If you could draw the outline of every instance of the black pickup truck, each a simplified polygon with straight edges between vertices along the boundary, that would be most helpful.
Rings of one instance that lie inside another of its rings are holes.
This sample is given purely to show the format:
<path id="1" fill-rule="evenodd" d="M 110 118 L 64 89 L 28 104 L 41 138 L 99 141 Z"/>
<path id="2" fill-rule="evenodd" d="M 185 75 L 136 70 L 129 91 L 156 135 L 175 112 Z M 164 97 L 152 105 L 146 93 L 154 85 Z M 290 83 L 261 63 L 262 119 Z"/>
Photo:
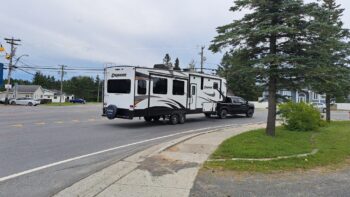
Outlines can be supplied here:
<path id="1" fill-rule="evenodd" d="M 245 114 L 247 118 L 248 117 L 253 117 L 255 106 L 254 108 L 254 104 L 252 104 L 240 97 L 236 96 L 227 96 L 224 101 L 220 102 L 217 103 L 215 113 L 217 115 L 222 119 L 226 118 L 228 114 L 234 115 L 237 114 Z M 205 114 L 208 118 L 209 117 L 214 114 L 212 113 L 205 113 Z"/>

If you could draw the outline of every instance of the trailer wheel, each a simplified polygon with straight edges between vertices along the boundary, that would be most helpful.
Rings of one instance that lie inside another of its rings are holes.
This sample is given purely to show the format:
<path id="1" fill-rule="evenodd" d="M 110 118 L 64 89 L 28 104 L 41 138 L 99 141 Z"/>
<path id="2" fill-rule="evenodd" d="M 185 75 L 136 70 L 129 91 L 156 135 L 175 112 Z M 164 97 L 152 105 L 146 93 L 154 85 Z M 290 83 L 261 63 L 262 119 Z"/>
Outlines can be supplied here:
<path id="1" fill-rule="evenodd" d="M 186 119 L 186 115 L 184 114 L 179 114 L 179 124 L 184 124 Z"/>
<path id="2" fill-rule="evenodd" d="M 178 114 L 174 114 L 170 116 L 169 120 L 170 124 L 175 125 L 179 123 L 179 115 Z"/>
<path id="3" fill-rule="evenodd" d="M 151 122 L 152 120 L 152 118 L 148 116 L 145 116 L 144 119 L 146 122 Z"/>
<path id="4" fill-rule="evenodd" d="M 160 116 L 156 116 L 152 117 L 153 122 L 158 122 L 160 120 Z"/>
<path id="5" fill-rule="evenodd" d="M 205 113 L 205 117 L 210 118 L 211 117 L 211 113 Z"/>
<path id="6" fill-rule="evenodd" d="M 250 118 L 254 116 L 253 115 L 254 111 L 251 109 L 249 109 L 246 114 L 246 117 Z"/>
<path id="7" fill-rule="evenodd" d="M 220 109 L 219 116 L 221 119 L 225 119 L 227 116 L 227 110 L 226 109 L 222 109 L 221 111 Z"/>

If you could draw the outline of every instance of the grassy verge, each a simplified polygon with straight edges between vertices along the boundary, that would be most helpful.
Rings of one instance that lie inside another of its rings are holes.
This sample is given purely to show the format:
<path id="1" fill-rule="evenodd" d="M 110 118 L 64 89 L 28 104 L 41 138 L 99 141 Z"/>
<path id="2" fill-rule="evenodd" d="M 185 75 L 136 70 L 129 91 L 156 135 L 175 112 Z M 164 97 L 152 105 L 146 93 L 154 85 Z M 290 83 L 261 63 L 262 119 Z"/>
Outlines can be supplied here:
<path id="1" fill-rule="evenodd" d="M 56 103 L 42 104 L 44 106 L 71 106 L 80 105 L 82 104 L 78 104 L 67 102 L 63 103 Z"/>
<path id="2" fill-rule="evenodd" d="M 227 140 L 215 151 L 211 157 L 212 159 L 243 158 L 269 158 L 279 156 L 285 156 L 310 152 L 316 148 L 320 150 L 317 154 L 303 158 L 294 158 L 271 161 L 236 161 L 214 162 L 206 162 L 205 167 L 210 168 L 216 168 L 230 170 L 263 172 L 298 169 L 309 169 L 315 167 L 341 163 L 350 157 L 350 121 L 334 122 L 316 132 L 296 132 L 288 131 L 281 127 L 277 129 L 277 134 L 275 138 L 267 137 L 264 133 L 264 129 L 247 132 Z"/>
<path id="3" fill-rule="evenodd" d="M 86 104 L 76 103 L 64 102 L 66 103 L 56 103 L 42 104 L 44 106 L 73 106 L 80 105 L 84 105 Z M 101 104 L 102 106 L 102 103 L 100 102 L 87 102 L 86 105 L 94 105 Z"/>

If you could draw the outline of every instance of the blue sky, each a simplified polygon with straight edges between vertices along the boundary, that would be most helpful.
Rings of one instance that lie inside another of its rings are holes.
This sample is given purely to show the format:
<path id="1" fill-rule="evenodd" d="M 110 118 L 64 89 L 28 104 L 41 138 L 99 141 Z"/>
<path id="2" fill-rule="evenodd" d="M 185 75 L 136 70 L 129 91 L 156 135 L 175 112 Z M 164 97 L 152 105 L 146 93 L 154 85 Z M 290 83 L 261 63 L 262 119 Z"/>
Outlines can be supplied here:
<path id="1" fill-rule="evenodd" d="M 118 64 L 136 65 L 150 67 L 157 63 L 161 63 L 165 53 L 169 53 L 173 60 L 178 56 L 182 67 L 186 67 L 193 59 L 199 67 L 199 53 L 201 44 L 207 46 L 216 34 L 216 27 L 226 24 L 245 13 L 235 14 L 227 10 L 232 4 L 233 0 L 222 0 L 218 1 L 208 0 L 127 0 L 101 0 L 97 1 L 93 0 L 12 0 L 1 3 L 0 14 L 0 42 L 8 49 L 8 45 L 4 43 L 3 38 L 13 36 L 22 40 L 21 44 L 18 48 L 17 55 L 27 54 L 31 55 L 22 59 L 27 64 L 32 65 L 56 67 L 60 64 L 65 64 L 72 68 L 77 67 L 85 67 L 102 68 L 104 63 L 111 62 Z M 205 51 L 207 59 L 205 67 L 215 68 L 220 61 L 222 54 L 213 54 L 209 51 Z M 350 29 L 350 2 L 346 0 L 337 1 L 346 8 L 344 19 L 346 27 Z M 14 74 L 15 78 L 29 79 L 33 77 L 17 69 Z M 69 72 L 68 77 L 75 75 L 88 75 L 93 76 L 97 73 L 89 72 Z M 58 73 L 54 71 L 47 73 L 58 77 Z M 0 62 L 5 62 L 4 58 L 0 56 Z"/>

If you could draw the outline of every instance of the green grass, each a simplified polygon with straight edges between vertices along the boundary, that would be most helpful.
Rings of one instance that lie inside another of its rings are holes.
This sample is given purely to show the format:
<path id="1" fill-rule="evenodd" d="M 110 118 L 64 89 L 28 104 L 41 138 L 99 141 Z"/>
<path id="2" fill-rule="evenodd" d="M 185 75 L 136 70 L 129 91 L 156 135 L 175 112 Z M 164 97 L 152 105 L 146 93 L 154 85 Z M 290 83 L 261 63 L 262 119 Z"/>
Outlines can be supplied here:
<path id="1" fill-rule="evenodd" d="M 74 103 L 66 102 L 64 103 L 56 103 L 42 104 L 44 106 L 72 106 L 81 105 L 85 105 L 80 103 Z M 101 104 L 102 106 L 102 103 L 100 102 L 86 102 L 86 105 L 92 105 Z"/>
<path id="2" fill-rule="evenodd" d="M 69 106 L 82 105 L 80 104 L 76 104 L 68 102 L 64 102 L 66 103 L 55 103 L 43 104 L 43 106 Z"/>
<path id="3" fill-rule="evenodd" d="M 228 170 L 249 171 L 263 172 L 300 169 L 308 169 L 321 166 L 325 166 L 335 164 L 340 164 L 350 157 L 350 121 L 345 122 L 333 122 L 325 127 L 321 128 L 316 132 L 298 132 L 288 131 L 281 127 L 277 129 L 277 134 L 274 138 L 266 136 L 263 129 L 247 132 L 224 141 L 214 153 L 211 157 L 213 159 L 226 158 L 267 158 L 279 156 L 285 156 L 310 152 L 315 148 L 320 149 L 317 154 L 303 158 L 295 158 L 270 161 L 236 161 L 214 162 L 206 162 L 205 167 L 210 168 L 216 168 Z"/>

